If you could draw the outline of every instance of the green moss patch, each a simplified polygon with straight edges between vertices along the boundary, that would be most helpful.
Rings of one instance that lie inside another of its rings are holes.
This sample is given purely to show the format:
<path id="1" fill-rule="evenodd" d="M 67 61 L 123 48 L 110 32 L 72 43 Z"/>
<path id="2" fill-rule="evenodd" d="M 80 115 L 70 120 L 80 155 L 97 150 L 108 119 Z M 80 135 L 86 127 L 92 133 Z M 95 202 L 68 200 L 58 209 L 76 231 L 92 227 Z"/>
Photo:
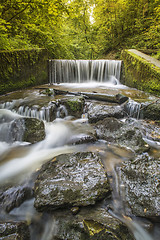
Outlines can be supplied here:
<path id="1" fill-rule="evenodd" d="M 27 50 L 5 51 L 1 51 L 0 54 L 0 94 L 4 94 L 4 93 L 28 87 L 33 86 L 40 84 L 47 83 L 47 63 L 48 55 L 47 50 L 43 49 L 29 49 L 31 50 Z"/>
<path id="2" fill-rule="evenodd" d="M 152 64 L 146 60 L 129 51 L 130 50 L 123 50 L 121 56 L 122 59 L 124 64 L 124 71 L 125 77 L 123 81 L 123 83 L 131 87 L 134 87 L 140 90 L 142 90 L 159 95 L 160 95 L 160 68 Z"/>

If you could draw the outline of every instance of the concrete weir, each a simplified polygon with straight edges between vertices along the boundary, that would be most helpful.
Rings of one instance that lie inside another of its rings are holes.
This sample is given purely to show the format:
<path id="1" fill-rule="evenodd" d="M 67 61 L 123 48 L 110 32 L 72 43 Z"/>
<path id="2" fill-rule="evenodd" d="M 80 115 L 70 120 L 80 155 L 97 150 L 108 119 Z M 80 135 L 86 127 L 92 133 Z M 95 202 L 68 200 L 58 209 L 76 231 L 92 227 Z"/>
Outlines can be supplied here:
<path id="1" fill-rule="evenodd" d="M 134 49 L 130 49 L 128 50 L 123 50 L 121 56 L 124 66 L 124 76 L 122 80 L 121 79 L 122 83 L 131 87 L 134 87 L 138 89 L 153 93 L 157 95 L 160 95 L 160 61 L 159 61 L 154 58 Z"/>

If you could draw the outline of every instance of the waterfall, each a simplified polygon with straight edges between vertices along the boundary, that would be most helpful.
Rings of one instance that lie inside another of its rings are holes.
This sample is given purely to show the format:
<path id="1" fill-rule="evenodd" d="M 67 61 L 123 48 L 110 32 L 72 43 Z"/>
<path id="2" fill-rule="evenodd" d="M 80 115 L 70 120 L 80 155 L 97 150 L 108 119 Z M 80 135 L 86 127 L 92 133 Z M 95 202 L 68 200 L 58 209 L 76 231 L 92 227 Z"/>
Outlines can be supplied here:
<path id="1" fill-rule="evenodd" d="M 15 101 L 7 102 L 0 104 L 0 110 L 3 109 L 11 110 L 14 113 L 16 113 L 22 116 L 27 117 L 38 118 L 39 120 L 43 120 L 49 122 L 54 120 L 54 115 L 56 115 L 57 111 L 55 104 L 51 102 L 46 106 L 41 107 L 34 105 L 34 106 L 22 105 L 18 105 L 18 102 L 16 107 L 15 109 L 15 105 L 16 99 Z"/>
<path id="2" fill-rule="evenodd" d="M 130 99 L 125 105 L 124 108 L 126 112 L 130 117 L 138 119 L 142 119 L 141 104 L 135 101 Z"/>
<path id="3" fill-rule="evenodd" d="M 48 63 L 49 78 L 49 82 L 50 84 L 55 83 L 80 83 L 84 82 L 93 81 L 102 82 L 113 81 L 117 84 L 120 80 L 121 66 L 121 61 L 119 60 L 49 60 Z"/>

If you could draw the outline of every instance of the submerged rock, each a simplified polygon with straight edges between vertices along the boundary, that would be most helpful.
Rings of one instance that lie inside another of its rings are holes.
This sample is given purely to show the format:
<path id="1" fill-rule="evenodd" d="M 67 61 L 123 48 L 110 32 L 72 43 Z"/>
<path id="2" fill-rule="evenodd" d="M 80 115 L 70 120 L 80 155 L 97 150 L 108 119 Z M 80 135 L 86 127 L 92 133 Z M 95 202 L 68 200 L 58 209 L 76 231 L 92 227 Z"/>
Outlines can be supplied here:
<path id="1" fill-rule="evenodd" d="M 127 147 L 136 152 L 140 153 L 148 150 L 149 148 L 146 144 L 142 137 L 141 131 L 140 131 L 138 127 L 136 127 L 132 124 L 127 124 L 115 118 L 109 117 L 111 118 L 105 118 L 104 120 L 100 121 L 97 122 L 94 126 L 95 129 L 97 133 L 97 135 L 99 139 L 103 139 L 110 143 L 118 144 L 121 146 Z"/>
<path id="2" fill-rule="evenodd" d="M 52 210 L 58 208 L 72 206 L 82 206 L 93 205 L 98 200 L 105 198 L 110 192 L 110 190 L 107 178 L 104 169 L 98 156 L 90 152 L 83 153 L 67 154 L 58 156 L 54 160 L 44 164 L 39 174 L 35 183 L 35 207 L 39 210 Z"/>
<path id="3" fill-rule="evenodd" d="M 14 208 L 20 206 L 20 204 L 24 202 L 24 201 L 33 197 L 33 193 L 32 189 L 28 186 L 19 186 L 17 187 L 12 187 L 8 188 L 5 190 L 0 191 L 0 211 L 4 211 L 9 212 Z"/>
<path id="4" fill-rule="evenodd" d="M 125 185 L 125 190 L 123 194 L 125 197 L 123 200 L 126 207 L 126 211 L 127 213 L 131 211 L 131 213 L 137 216 L 145 217 L 150 218 L 160 218 L 160 163 L 160 159 L 156 159 L 152 158 L 147 154 L 140 155 L 135 159 L 124 163 L 119 169 L 121 178 L 121 184 Z"/>
<path id="5" fill-rule="evenodd" d="M 12 184 L 10 183 L 6 183 L 5 185 L 1 185 L 0 188 L 0 212 L 2 212 L 2 214 L 6 212 L 8 213 L 9 212 L 13 209 L 20 206 L 23 202 L 29 199 L 33 198 L 34 194 L 33 189 L 34 183 L 37 176 L 37 173 L 35 173 L 33 174 L 23 182 L 17 183 L 16 184 L 13 178 Z M 19 180 L 20 182 L 20 179 Z"/>
<path id="6" fill-rule="evenodd" d="M 0 239 L 9 240 L 29 240 L 30 238 L 29 228 L 25 222 L 1 222 L 0 225 Z"/>
<path id="7" fill-rule="evenodd" d="M 90 239 L 93 240 L 97 239 L 102 240 L 102 239 L 106 240 L 125 240 L 127 239 L 132 240 L 134 239 L 132 235 L 128 230 L 126 226 L 118 220 L 114 218 L 108 213 L 106 209 L 103 208 L 99 206 L 81 208 L 80 212 L 76 215 L 74 215 L 68 210 L 56 210 L 53 215 L 50 215 L 50 219 L 48 220 L 47 225 L 54 226 L 49 228 L 50 231 L 46 232 L 51 236 L 51 240 L 57 239 L 64 240 L 68 239 L 81 240 L 86 240 Z"/>
<path id="8" fill-rule="evenodd" d="M 37 143 L 35 142 L 42 141 L 45 137 L 45 129 L 43 121 L 39 120 L 35 118 L 27 118 L 23 117 L 25 118 L 20 118 L 15 120 L 11 123 L 10 130 L 10 135 L 12 140 L 15 141 L 23 141 L 33 143 Z"/>
<path id="9" fill-rule="evenodd" d="M 112 104 L 108 105 L 100 103 L 89 103 L 87 109 L 89 123 L 95 123 L 99 121 L 100 120 L 102 120 L 107 117 L 123 118 L 125 115 L 123 110 L 123 106 Z"/>

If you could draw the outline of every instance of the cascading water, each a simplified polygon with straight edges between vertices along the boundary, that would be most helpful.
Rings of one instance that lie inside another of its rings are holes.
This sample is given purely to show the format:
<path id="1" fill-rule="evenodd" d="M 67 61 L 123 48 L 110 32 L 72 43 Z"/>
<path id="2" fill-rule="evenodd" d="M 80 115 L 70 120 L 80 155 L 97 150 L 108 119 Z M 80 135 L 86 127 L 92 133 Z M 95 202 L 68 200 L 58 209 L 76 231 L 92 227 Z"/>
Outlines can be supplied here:
<path id="1" fill-rule="evenodd" d="M 125 106 L 125 110 L 126 112 L 129 116 L 129 117 L 138 119 L 142 118 L 142 112 L 140 111 L 141 109 L 141 104 L 135 101 L 130 99 L 126 104 Z"/>
<path id="2" fill-rule="evenodd" d="M 103 82 L 112 81 L 116 84 L 120 81 L 121 65 L 121 61 L 119 60 L 50 60 L 48 61 L 49 69 L 49 82 L 50 84 L 57 83 L 79 83 L 91 81 Z"/>

